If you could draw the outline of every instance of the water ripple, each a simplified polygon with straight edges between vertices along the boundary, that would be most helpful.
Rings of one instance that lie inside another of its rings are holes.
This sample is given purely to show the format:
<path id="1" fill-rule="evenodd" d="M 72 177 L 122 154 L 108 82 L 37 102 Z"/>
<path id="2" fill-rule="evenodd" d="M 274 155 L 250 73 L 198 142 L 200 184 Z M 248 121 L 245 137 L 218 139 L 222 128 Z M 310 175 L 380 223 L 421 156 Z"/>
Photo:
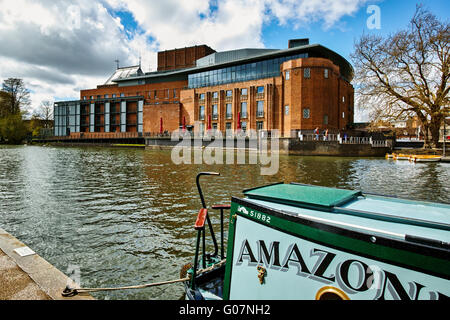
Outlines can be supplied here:
<path id="1" fill-rule="evenodd" d="M 442 163 L 414 164 L 375 159 L 280 156 L 280 170 L 276 176 L 260 176 L 260 166 L 240 165 L 173 165 L 169 151 L 149 151 L 129 149 L 83 148 L 0 147 L 0 226 L 15 235 L 63 272 L 68 272 L 70 266 L 79 265 L 82 285 L 92 287 L 129 285 L 177 278 L 182 265 L 191 261 L 196 240 L 193 228 L 197 212 L 201 205 L 195 184 L 196 174 L 201 171 L 218 171 L 222 177 L 204 179 L 205 201 L 210 205 L 216 203 L 229 203 L 231 196 L 240 196 L 243 189 L 276 182 L 297 182 L 352 189 L 424 200 L 449 202 L 450 165 Z M 182 284 L 161 288 L 96 294 L 96 298 L 125 299 L 178 299 L 183 293 Z M 220 224 L 219 214 L 213 211 L 211 219 L 217 231 Z"/>

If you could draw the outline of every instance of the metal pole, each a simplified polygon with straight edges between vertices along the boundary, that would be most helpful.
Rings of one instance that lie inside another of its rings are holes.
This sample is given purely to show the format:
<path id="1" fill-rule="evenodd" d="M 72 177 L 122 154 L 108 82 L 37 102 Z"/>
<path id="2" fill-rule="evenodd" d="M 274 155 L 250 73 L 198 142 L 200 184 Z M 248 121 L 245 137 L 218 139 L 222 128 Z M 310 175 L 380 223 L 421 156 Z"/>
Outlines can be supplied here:
<path id="1" fill-rule="evenodd" d="M 446 157 L 446 147 L 445 149 L 446 145 L 446 118 L 444 118 L 444 123 L 443 138 L 443 157 Z"/>

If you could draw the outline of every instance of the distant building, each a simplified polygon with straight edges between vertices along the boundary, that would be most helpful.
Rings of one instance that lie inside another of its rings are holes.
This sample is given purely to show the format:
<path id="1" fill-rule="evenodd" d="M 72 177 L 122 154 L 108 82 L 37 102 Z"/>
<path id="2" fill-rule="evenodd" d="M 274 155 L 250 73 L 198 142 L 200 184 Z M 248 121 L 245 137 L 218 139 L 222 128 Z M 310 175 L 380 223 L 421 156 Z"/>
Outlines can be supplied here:
<path id="1" fill-rule="evenodd" d="M 224 131 L 239 129 L 269 130 L 278 129 L 285 136 L 296 136 L 296 131 L 311 131 L 317 127 L 334 131 L 345 129 L 354 121 L 354 106 L 353 69 L 349 62 L 333 51 L 318 44 L 310 45 L 308 39 L 289 40 L 289 49 L 246 49 L 218 52 L 204 45 L 158 52 L 158 71 L 144 73 L 139 66 L 118 68 L 106 82 L 94 89 L 81 90 L 79 101 L 55 102 L 55 136 L 62 136 L 83 133 L 134 133 L 139 136 L 157 134 L 162 130 L 171 132 L 185 125 L 200 133 L 210 128 Z"/>

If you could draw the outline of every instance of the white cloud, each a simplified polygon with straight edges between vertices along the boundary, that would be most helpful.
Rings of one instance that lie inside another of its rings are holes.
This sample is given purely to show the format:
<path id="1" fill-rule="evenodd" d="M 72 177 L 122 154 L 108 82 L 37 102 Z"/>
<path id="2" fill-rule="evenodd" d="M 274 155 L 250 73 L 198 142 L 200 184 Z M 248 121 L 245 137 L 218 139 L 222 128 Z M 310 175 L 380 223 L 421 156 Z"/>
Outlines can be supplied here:
<path id="1" fill-rule="evenodd" d="M 264 47 L 262 29 L 264 24 L 275 19 L 282 25 L 290 24 L 298 27 L 312 21 L 321 21 L 325 28 L 329 28 L 339 22 L 342 17 L 354 14 L 367 0 L 193 0 L 186 1 L 172 0 L 157 0 L 79 0 L 75 2 L 68 0 L 0 0 L 0 81 L 9 77 L 22 77 L 33 91 L 32 98 L 33 108 L 38 107 L 42 100 L 57 98 L 79 99 L 79 89 L 93 88 L 104 82 L 114 70 L 115 66 L 114 60 L 119 59 L 122 66 L 136 64 L 141 56 L 144 71 L 156 69 L 156 51 L 202 44 L 206 44 L 217 50 L 228 50 L 246 47 Z M 130 11 L 142 32 L 130 33 L 119 17 L 110 15 L 110 9 Z"/>
<path id="2" fill-rule="evenodd" d="M 287 0 L 266 0 L 273 14 L 280 22 L 280 24 L 286 24 L 287 21 L 292 21 L 296 28 L 311 22 L 322 21 L 325 29 L 329 28 L 336 24 L 343 16 L 353 15 L 360 9 L 362 5 L 370 0 Z"/>

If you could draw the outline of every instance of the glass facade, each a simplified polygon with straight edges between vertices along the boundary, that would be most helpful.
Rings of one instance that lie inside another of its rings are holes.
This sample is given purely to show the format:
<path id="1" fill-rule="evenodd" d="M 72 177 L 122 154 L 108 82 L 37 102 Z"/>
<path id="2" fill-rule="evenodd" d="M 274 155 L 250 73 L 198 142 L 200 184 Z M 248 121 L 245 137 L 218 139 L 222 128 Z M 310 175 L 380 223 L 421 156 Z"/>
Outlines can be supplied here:
<path id="1" fill-rule="evenodd" d="M 71 132 L 80 132 L 80 104 L 76 102 L 70 102 L 66 103 L 61 103 L 55 104 L 54 109 L 54 132 L 55 136 L 63 136 L 70 135 Z"/>
<path id="2" fill-rule="evenodd" d="M 131 111 L 128 110 L 128 101 L 124 100 L 117 102 L 111 100 L 103 102 L 94 102 L 88 103 L 81 101 L 60 102 L 54 103 L 54 136 L 68 136 L 72 133 L 76 133 L 85 132 L 85 128 L 89 132 L 115 132 L 115 126 L 120 126 L 120 132 L 127 132 L 127 116 Z M 133 111 L 136 115 L 136 132 L 143 133 L 143 122 L 144 100 L 138 100 L 137 102 L 137 109 Z M 120 118 L 115 118 L 117 114 Z M 132 102 L 136 100 L 130 100 Z"/>
<path id="3" fill-rule="evenodd" d="M 234 66 L 207 71 L 188 75 L 188 86 L 190 89 L 195 88 L 205 87 L 225 84 L 259 79 L 280 76 L 280 66 L 283 62 L 295 59 L 308 57 L 307 53 L 277 58 Z"/>

